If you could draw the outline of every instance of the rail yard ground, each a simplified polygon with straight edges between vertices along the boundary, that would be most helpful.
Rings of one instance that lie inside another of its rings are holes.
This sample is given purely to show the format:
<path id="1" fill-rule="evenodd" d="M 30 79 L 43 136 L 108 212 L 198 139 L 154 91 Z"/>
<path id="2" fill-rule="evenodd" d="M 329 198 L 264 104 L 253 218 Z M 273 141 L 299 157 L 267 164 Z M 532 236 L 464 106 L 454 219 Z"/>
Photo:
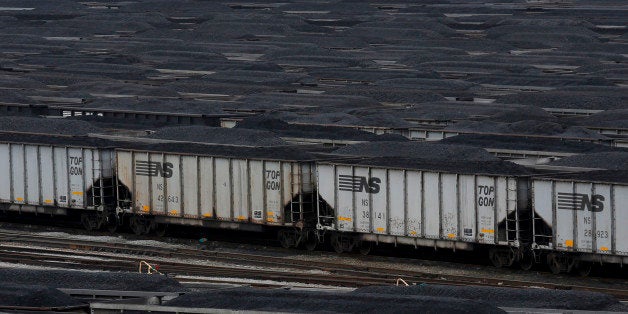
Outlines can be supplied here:
<path id="1" fill-rule="evenodd" d="M 0 311 L 60 311 L 106 313 L 124 310 L 193 313 L 225 310 L 273 312 L 426 312 L 453 313 L 555 311 L 628 311 L 628 276 L 623 266 L 628 262 L 628 45 L 628 5 L 623 0 L 317 1 L 265 1 L 135 0 L 129 1 L 3 0 L 0 9 Z M 78 221 L 87 231 L 72 230 Z"/>

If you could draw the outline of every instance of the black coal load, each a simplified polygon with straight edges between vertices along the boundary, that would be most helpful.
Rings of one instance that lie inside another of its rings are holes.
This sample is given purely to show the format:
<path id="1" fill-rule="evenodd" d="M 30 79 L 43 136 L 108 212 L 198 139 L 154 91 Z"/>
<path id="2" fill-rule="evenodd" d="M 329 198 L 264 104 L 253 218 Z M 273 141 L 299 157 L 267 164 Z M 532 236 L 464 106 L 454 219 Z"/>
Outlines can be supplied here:
<path id="1" fill-rule="evenodd" d="M 431 297 L 479 300 L 496 307 L 537 308 L 572 310 L 611 311 L 628 311 L 628 306 L 623 305 L 614 297 L 606 294 L 593 292 L 560 290 L 491 287 L 467 286 L 423 285 L 417 285 L 407 287 L 387 286 L 367 287 L 359 288 L 353 292 L 357 294 L 411 296 Z"/>
<path id="2" fill-rule="evenodd" d="M 187 291 L 179 282 L 162 275 L 149 275 L 136 273 L 118 272 L 92 272 L 68 270 L 42 270 L 20 269 L 0 269 L 0 287 L 11 284 L 20 285 L 38 285 L 53 288 L 84 289 L 134 291 L 151 291 L 168 292 Z"/>
<path id="3" fill-rule="evenodd" d="M 85 304 L 56 289 L 41 285 L 32 285 L 10 284 L 2 283 L 0 286 L 0 308 L 5 307 L 30 307 L 53 308 L 63 308 L 81 306 Z"/>
<path id="4" fill-rule="evenodd" d="M 464 134 L 442 139 L 438 143 L 454 145 L 464 145 L 484 148 L 516 150 L 541 151 L 554 152 L 581 153 L 605 152 L 610 151 L 624 151 L 628 152 L 628 149 L 615 148 L 605 145 L 588 142 L 574 141 L 552 138 L 543 138 L 523 136 L 507 135 Z"/>
<path id="5" fill-rule="evenodd" d="M 189 293 L 168 302 L 164 305 L 173 306 L 251 311 L 329 313 L 468 313 L 505 313 L 501 310 L 482 301 L 456 299 L 444 297 L 383 295 L 355 293 L 334 293 L 307 291 L 264 290 L 249 288 L 237 288 L 228 290 L 205 292 Z"/>
<path id="6" fill-rule="evenodd" d="M 376 135 L 372 133 L 349 128 L 334 126 L 307 125 L 297 124 L 290 124 L 280 119 L 272 118 L 272 115 L 259 115 L 253 117 L 247 118 L 239 122 L 236 127 L 238 129 L 245 129 L 264 130 L 272 132 L 281 137 L 292 138 L 303 138 L 320 139 L 339 140 L 362 141 L 408 141 L 408 139 L 399 135 Z"/>
<path id="7" fill-rule="evenodd" d="M 214 127 L 196 126 L 183 126 L 181 127 L 170 127 L 162 128 L 147 137 L 148 138 L 195 142 L 232 145 L 255 146 L 280 146 L 287 145 L 287 143 L 270 132 L 257 130 L 243 129 L 234 129 Z"/>
<path id="8" fill-rule="evenodd" d="M 411 158 L 419 160 L 458 161 L 499 161 L 499 158 L 492 155 L 483 149 L 475 147 L 460 145 L 448 145 L 431 143 L 413 142 L 378 142 L 376 143 L 363 143 L 345 146 L 334 151 L 334 154 L 362 157 L 396 157 Z"/>
<path id="9" fill-rule="evenodd" d="M 628 170 L 628 152 L 602 152 L 596 153 L 582 154 L 563 158 L 550 163 L 548 165 L 572 167 L 597 168 L 611 170 Z"/>
<path id="10" fill-rule="evenodd" d="M 7 131 L 33 133 L 69 135 L 86 135 L 90 133 L 97 133 L 102 132 L 102 130 L 85 121 L 62 119 L 50 119 L 30 117 L 0 117 L 0 131 Z"/>
<path id="11" fill-rule="evenodd" d="M 628 129 L 628 109 L 620 109 L 616 110 L 609 110 L 597 113 L 585 118 L 579 119 L 576 123 L 586 126 L 617 128 Z"/>
<path id="12" fill-rule="evenodd" d="M 600 133 L 577 126 L 567 127 L 557 123 L 547 121 L 529 120 L 525 120 L 512 123 L 504 123 L 488 121 L 463 121 L 447 126 L 445 130 L 461 132 L 482 133 L 507 134 L 525 134 L 557 137 L 570 138 L 603 139 L 607 138 Z"/>

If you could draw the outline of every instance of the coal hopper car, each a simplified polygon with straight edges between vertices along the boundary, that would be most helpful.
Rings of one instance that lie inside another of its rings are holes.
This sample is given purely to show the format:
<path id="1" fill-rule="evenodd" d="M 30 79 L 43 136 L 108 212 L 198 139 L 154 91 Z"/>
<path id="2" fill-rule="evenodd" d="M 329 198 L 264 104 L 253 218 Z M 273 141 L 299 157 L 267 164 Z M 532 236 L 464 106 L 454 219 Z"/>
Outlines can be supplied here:
<path id="1" fill-rule="evenodd" d="M 110 142 L 83 136 L 53 136 L 42 134 L 32 134 L 1 132 L 0 137 L 0 209 L 15 212 L 58 215 L 79 214 L 84 226 L 89 229 L 96 229 L 106 224 L 114 211 L 115 196 L 113 188 L 114 174 L 114 151 Z"/>
<path id="2" fill-rule="evenodd" d="M 310 160 L 311 156 L 291 147 L 248 147 L 190 144 L 159 144 L 148 147 L 120 148 L 116 150 L 116 166 L 118 177 L 118 208 L 128 217 L 131 228 L 138 234 L 147 233 L 153 230 L 160 231 L 168 224 L 191 225 L 207 227 L 257 231 L 267 228 L 277 228 L 282 245 L 289 247 L 308 242 L 309 230 L 313 230 L 315 225 L 314 192 L 314 162 Z M 311 236 L 310 242 L 316 240 Z"/>
<path id="3" fill-rule="evenodd" d="M 528 264 L 533 263 L 524 252 L 525 223 L 529 223 L 528 190 L 528 180 L 517 166 L 499 161 L 452 163 L 425 162 L 395 158 L 362 158 L 328 162 L 318 162 L 317 167 L 317 184 L 319 193 L 317 230 L 330 238 L 333 248 L 339 252 L 358 248 L 364 253 L 368 252 L 375 243 L 388 243 L 459 250 L 473 250 L 482 246 L 488 249 L 491 261 L 498 266 L 509 265 L 518 262 Z"/>
<path id="4" fill-rule="evenodd" d="M 605 263 L 624 264 L 628 263 L 628 171 L 614 171 L 604 170 L 550 175 L 534 178 L 532 182 L 532 202 L 534 219 L 533 238 L 533 246 L 539 262 L 546 262 L 554 273 L 566 272 L 575 269 L 584 275 L 590 271 L 592 263 Z"/>

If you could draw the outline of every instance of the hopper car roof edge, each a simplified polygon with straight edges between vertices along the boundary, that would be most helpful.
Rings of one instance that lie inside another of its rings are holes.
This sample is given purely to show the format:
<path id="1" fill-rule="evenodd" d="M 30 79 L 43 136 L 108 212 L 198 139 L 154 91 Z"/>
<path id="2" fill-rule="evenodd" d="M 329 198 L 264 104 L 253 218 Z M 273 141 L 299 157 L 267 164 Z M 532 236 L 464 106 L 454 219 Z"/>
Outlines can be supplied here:
<path id="1" fill-rule="evenodd" d="M 145 153 L 167 154 L 187 156 L 210 157 L 214 157 L 234 159 L 255 160 L 283 161 L 290 162 L 314 162 L 319 161 L 315 158 L 309 159 L 301 159 L 295 158 L 291 159 L 287 158 L 257 157 L 241 156 L 222 154 L 198 153 L 188 152 L 181 152 L 166 150 L 154 150 L 135 148 L 114 147 L 115 151 L 122 151 L 138 153 L 138 152 Z"/>
<path id="2" fill-rule="evenodd" d="M 331 160 L 321 160 L 316 162 L 319 164 L 339 166 L 364 167 L 375 168 L 387 170 L 401 170 L 410 171 L 431 172 L 435 172 L 451 174 L 471 175 L 488 176 L 498 176 L 507 177 L 528 178 L 534 176 L 530 174 L 501 173 L 499 172 L 492 173 L 488 172 L 483 172 L 463 171 L 457 172 L 449 170 L 432 169 L 428 168 L 411 167 L 391 166 L 373 164 L 363 163 L 365 164 L 352 163 L 348 163 L 338 162 Z"/>

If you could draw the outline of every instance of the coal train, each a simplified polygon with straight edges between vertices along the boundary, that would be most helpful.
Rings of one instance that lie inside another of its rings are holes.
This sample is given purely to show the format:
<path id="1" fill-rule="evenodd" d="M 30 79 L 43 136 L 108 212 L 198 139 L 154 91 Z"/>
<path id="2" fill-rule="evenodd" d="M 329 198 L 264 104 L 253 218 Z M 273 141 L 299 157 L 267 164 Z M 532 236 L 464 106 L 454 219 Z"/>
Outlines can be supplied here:
<path id="1" fill-rule="evenodd" d="M 337 253 L 356 249 L 367 254 L 373 246 L 381 243 L 459 250 L 487 250 L 491 262 L 498 267 L 518 264 L 527 269 L 538 263 L 547 263 L 554 274 L 576 270 L 586 275 L 593 263 L 627 263 L 628 257 L 628 174 L 622 171 L 580 170 L 536 172 L 504 161 L 481 161 L 447 162 L 404 157 L 396 158 L 339 155 L 332 153 L 313 152 L 301 146 L 252 147 L 232 145 L 218 145 L 169 141 L 155 143 L 127 140 L 116 141 L 90 136 L 69 136 L 0 132 L 0 212 L 36 213 L 55 216 L 78 215 L 87 230 L 107 228 L 113 231 L 125 224 L 137 234 L 162 233 L 168 225 L 191 225 L 212 228 L 258 231 L 274 229 L 283 247 L 304 246 L 310 250 L 327 240 Z"/>

